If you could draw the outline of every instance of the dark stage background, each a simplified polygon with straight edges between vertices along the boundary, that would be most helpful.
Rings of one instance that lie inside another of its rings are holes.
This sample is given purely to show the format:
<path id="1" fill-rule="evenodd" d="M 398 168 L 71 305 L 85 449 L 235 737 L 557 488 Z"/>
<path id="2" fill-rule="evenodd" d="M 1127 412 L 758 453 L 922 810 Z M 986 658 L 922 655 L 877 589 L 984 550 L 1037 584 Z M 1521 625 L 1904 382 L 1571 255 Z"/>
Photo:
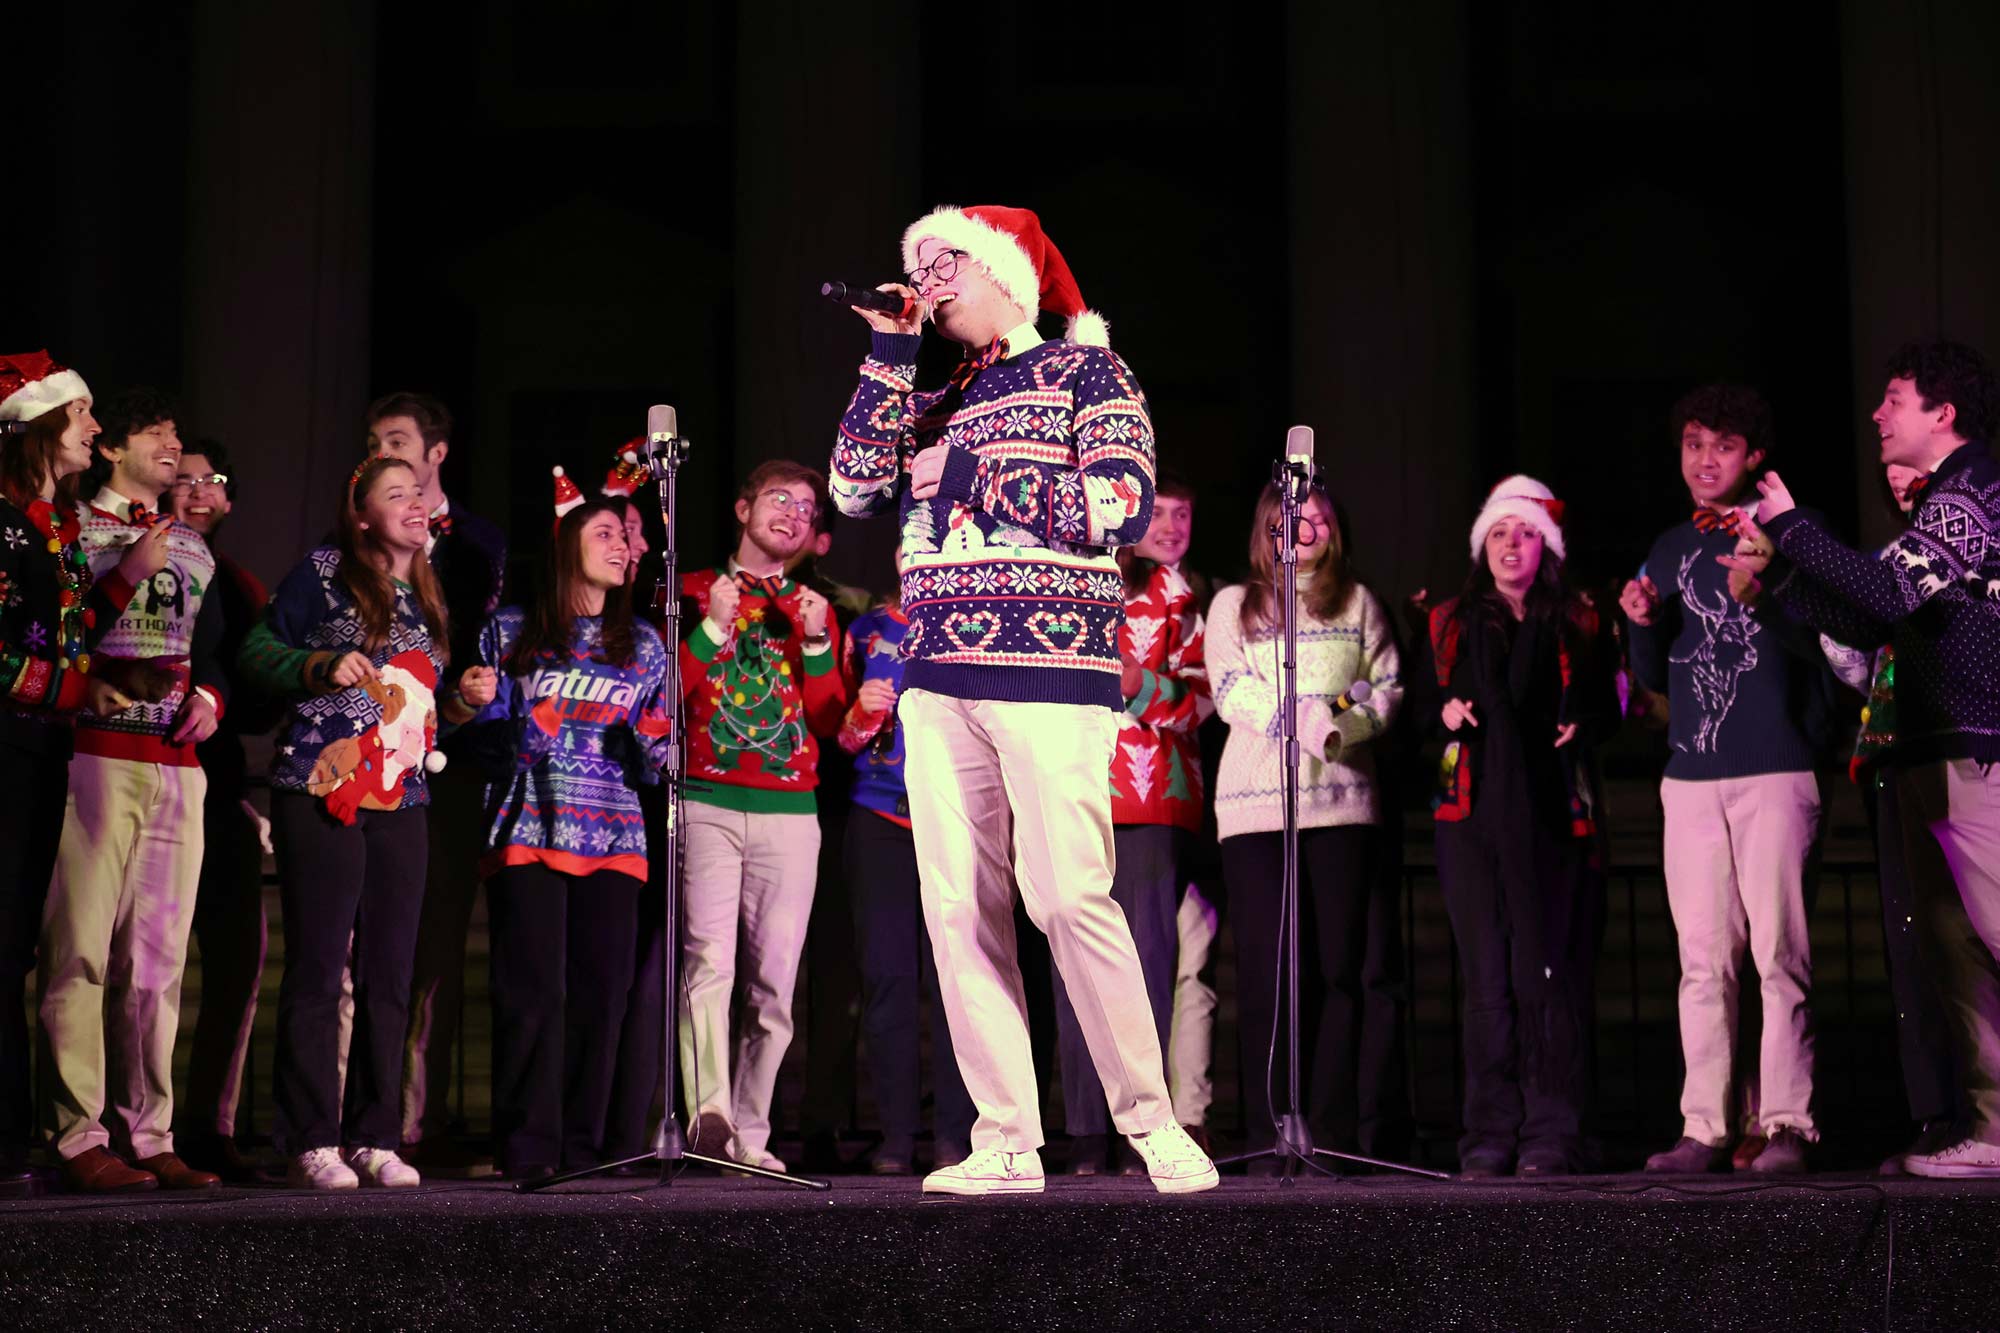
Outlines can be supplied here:
<path id="1" fill-rule="evenodd" d="M 653 400 L 672 402 L 695 445 L 683 539 L 692 558 L 718 551 L 735 479 L 766 456 L 823 461 L 865 340 L 858 321 L 816 299 L 819 280 L 891 277 L 900 227 L 934 202 L 1008 202 L 1037 208 L 1153 399 L 1162 460 L 1201 485 L 1195 559 L 1225 575 L 1243 563 L 1248 506 L 1290 422 L 1313 424 L 1365 570 L 1386 596 L 1457 582 L 1476 500 L 1500 474 L 1530 469 L 1572 500 L 1574 562 L 1592 578 L 1622 575 L 1684 506 L 1664 416 L 1680 390 L 1722 376 L 1762 384 L 1777 406 L 1783 468 L 1802 499 L 1878 534 L 1869 422 L 1885 354 L 1906 336 L 1947 332 L 1997 351 L 2000 9 L 1970 1 L 1820 6 L 1366 3 L 1120 6 L 1077 0 L 1060 8 L 769 4 L 250 5 L 207 0 L 188 6 L 79 3 L 32 20 L 11 63 L 12 104 L 26 110 L 8 211 L 16 280 L 0 313 L 7 348 L 49 347 L 103 392 L 148 381 L 186 395 L 184 434 L 218 435 L 235 450 L 244 491 L 225 542 L 271 579 L 326 525 L 372 394 L 406 386 L 438 392 L 458 414 L 449 487 L 532 543 L 545 518 L 551 462 L 592 477 Z M 845 528 L 831 566 L 853 582 L 886 582 L 888 525 Z"/>

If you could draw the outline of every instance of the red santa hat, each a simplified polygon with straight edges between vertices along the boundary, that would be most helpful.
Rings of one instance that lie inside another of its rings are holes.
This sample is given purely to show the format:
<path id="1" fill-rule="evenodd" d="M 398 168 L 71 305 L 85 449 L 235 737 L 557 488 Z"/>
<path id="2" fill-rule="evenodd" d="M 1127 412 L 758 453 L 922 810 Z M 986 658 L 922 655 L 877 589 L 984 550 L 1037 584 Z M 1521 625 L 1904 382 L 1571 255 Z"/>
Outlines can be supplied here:
<path id="1" fill-rule="evenodd" d="M 1526 521 L 1540 533 L 1546 548 L 1560 560 L 1566 558 L 1562 526 L 1564 506 L 1546 485 L 1527 475 L 1516 475 L 1504 479 L 1494 487 L 1474 522 L 1471 532 L 1470 553 L 1475 561 L 1480 559 L 1486 537 L 1493 526 L 1504 516 Z"/>
<path id="2" fill-rule="evenodd" d="M 910 225 L 901 243 L 905 271 L 917 269 L 919 244 L 926 238 L 936 238 L 976 260 L 1007 296 L 1026 311 L 1030 321 L 1044 310 L 1059 314 L 1067 321 L 1067 336 L 1071 342 L 1109 347 L 1108 325 L 1102 315 L 1086 307 L 1074 277 L 1056 245 L 1044 234 L 1038 217 L 1032 210 L 1000 206 L 943 206 Z"/>
<path id="3" fill-rule="evenodd" d="M 558 521 L 569 512 L 584 503 L 584 497 L 573 481 L 567 476 L 562 466 L 558 465 L 552 468 L 554 492 L 554 511 Z"/>
<path id="4" fill-rule="evenodd" d="M 53 361 L 46 350 L 0 357 L 0 421 L 28 421 L 78 398 L 91 398 L 90 390 L 78 373 Z"/>

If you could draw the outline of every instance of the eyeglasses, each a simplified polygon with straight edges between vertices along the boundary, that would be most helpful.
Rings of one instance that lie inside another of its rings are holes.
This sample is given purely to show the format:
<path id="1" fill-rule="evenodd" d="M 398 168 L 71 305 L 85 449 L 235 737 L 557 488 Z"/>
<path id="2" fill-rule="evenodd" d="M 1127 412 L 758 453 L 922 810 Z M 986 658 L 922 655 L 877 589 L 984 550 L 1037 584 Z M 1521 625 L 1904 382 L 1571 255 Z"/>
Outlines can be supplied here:
<path id="1" fill-rule="evenodd" d="M 230 479 L 228 474 L 218 473 L 194 476 L 177 476 L 170 488 L 175 493 L 187 493 L 198 485 L 207 485 L 218 488 L 226 488 Z"/>
<path id="2" fill-rule="evenodd" d="M 948 282 L 956 275 L 960 259 L 967 257 L 968 252 L 955 249 L 948 249 L 935 257 L 930 264 L 912 271 L 906 275 L 910 287 L 921 290 L 929 281 Z"/>
<path id="3" fill-rule="evenodd" d="M 796 498 L 788 489 L 774 488 L 763 493 L 760 499 L 773 509 L 790 511 L 802 520 L 810 522 L 816 519 L 820 507 L 813 498 Z"/>

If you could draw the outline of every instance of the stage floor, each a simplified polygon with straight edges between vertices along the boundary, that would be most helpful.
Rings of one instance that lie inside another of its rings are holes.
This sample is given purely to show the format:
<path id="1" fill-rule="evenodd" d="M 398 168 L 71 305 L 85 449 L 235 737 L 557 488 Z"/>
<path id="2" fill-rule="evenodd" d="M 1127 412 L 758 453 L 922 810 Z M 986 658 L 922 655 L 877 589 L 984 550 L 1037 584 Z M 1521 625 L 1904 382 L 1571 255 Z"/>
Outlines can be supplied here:
<path id="1" fill-rule="evenodd" d="M 666 1190 L 644 1181 L 590 1182 L 525 1196 L 492 1182 L 330 1196 L 269 1189 L 117 1200 L 59 1196 L 0 1205 L 0 1304 L 16 1327 L 266 1327 L 1083 1328 L 1885 1328 L 2000 1328 L 2000 1182 L 1933 1182 L 1830 1175 L 1776 1186 L 1723 1178 L 1658 1182 L 1626 1175 L 1537 1183 L 1444 1183 L 1373 1176 L 1296 1183 L 1230 1177 L 1210 1194 L 1165 1199 L 1142 1180 L 1053 1178 L 1045 1195 L 978 1201 L 923 1197 L 914 1179 L 840 1178 L 823 1194 L 690 1169 Z"/>

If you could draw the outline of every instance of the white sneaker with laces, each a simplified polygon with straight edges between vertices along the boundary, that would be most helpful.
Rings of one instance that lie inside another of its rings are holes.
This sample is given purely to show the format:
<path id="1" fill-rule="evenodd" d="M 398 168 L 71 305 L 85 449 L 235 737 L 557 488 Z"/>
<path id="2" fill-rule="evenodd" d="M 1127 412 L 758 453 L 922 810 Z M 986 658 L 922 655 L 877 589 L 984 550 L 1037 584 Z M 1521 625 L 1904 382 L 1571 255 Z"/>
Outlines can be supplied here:
<path id="1" fill-rule="evenodd" d="M 746 1151 L 737 1159 L 744 1164 L 774 1172 L 785 1173 L 788 1169 L 785 1163 L 767 1150 Z"/>
<path id="2" fill-rule="evenodd" d="M 977 1149 L 960 1162 L 935 1170 L 924 1178 L 922 1192 L 972 1197 L 1001 1193 L 1041 1193 L 1045 1186 L 1044 1172 L 1038 1155 L 1035 1151 L 1007 1152 L 995 1149 Z"/>
<path id="3" fill-rule="evenodd" d="M 346 1161 L 364 1185 L 393 1188 L 407 1188 L 421 1185 L 421 1177 L 418 1171 L 400 1158 L 393 1150 L 370 1147 L 358 1147 L 346 1153 Z"/>
<path id="4" fill-rule="evenodd" d="M 1904 1168 L 1909 1174 L 1930 1178 L 1958 1179 L 1977 1178 L 2000 1178 L 2000 1146 L 1969 1138 L 1928 1153 L 1911 1153 L 1903 1159 Z"/>
<path id="5" fill-rule="evenodd" d="M 1176 1121 L 1171 1121 L 1146 1134 L 1128 1136 L 1128 1141 L 1144 1162 L 1157 1191 L 1168 1194 L 1198 1192 L 1214 1188 L 1219 1184 L 1219 1174 L 1211 1159 Z"/>
<path id="6" fill-rule="evenodd" d="M 310 1150 L 297 1155 L 287 1165 L 287 1186 L 294 1189 L 341 1190 L 356 1188 L 359 1183 L 356 1173 L 345 1164 L 338 1149 L 327 1147 Z"/>

